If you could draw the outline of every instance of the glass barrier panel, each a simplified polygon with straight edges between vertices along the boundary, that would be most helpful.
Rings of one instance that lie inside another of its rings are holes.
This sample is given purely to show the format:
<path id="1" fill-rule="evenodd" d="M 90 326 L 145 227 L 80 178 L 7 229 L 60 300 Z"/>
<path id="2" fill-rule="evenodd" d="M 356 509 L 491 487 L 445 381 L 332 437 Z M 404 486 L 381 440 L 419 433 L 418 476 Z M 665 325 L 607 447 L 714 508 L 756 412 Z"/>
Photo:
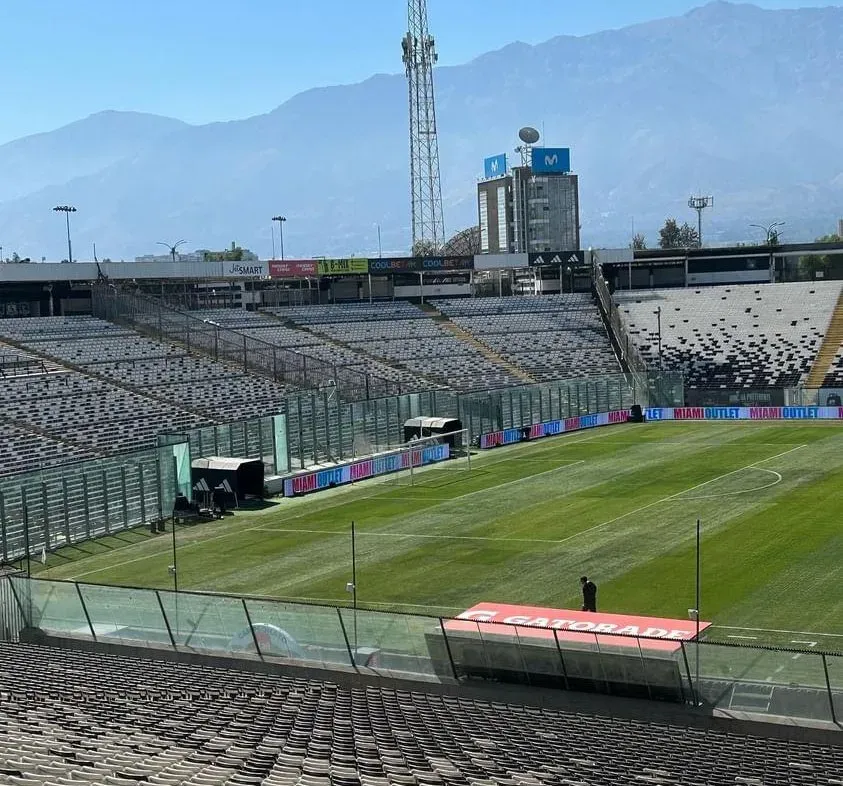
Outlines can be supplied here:
<path id="1" fill-rule="evenodd" d="M 274 658 L 304 661 L 330 668 L 334 665 L 350 666 L 350 657 L 337 610 L 331 607 L 313 606 L 272 601 L 248 599 L 246 603 L 253 628 L 257 637 L 261 653 L 264 659 Z"/>
<path id="2" fill-rule="evenodd" d="M 611 693 L 613 688 L 611 658 L 604 658 L 597 636 L 593 634 L 567 631 L 557 631 L 556 636 L 568 687 L 572 690 L 588 692 Z"/>
<path id="3" fill-rule="evenodd" d="M 490 679 L 492 675 L 492 667 L 486 649 L 486 644 L 480 630 L 481 625 L 487 630 L 493 626 L 488 623 L 480 623 L 468 620 L 446 620 L 443 625 L 448 648 L 457 678 L 473 678 Z M 436 666 L 437 673 L 440 667 Z"/>
<path id="4" fill-rule="evenodd" d="M 700 645 L 700 670 L 699 689 L 704 703 L 729 710 L 821 720 L 831 720 L 831 711 L 821 657 L 811 652 L 796 652 L 744 647 L 733 647 L 707 643 Z M 696 667 L 692 662 L 691 667 L 693 674 Z"/>
<path id="5" fill-rule="evenodd" d="M 17 577 L 12 577 L 14 591 L 21 606 L 24 619 L 29 627 L 37 628 L 50 635 L 91 638 L 91 633 L 82 603 L 75 584 Z"/>
<path id="6" fill-rule="evenodd" d="M 99 641 L 112 641 L 124 644 L 139 644 L 143 646 L 172 646 L 163 615 L 154 590 L 151 590 L 80 584 L 80 589 L 90 620 Z"/>
<path id="7" fill-rule="evenodd" d="M 246 613 L 242 600 L 238 598 L 206 595 L 198 593 L 177 593 L 161 590 L 159 594 L 177 649 L 229 656 L 235 654 L 254 655 L 254 643 L 249 630 Z"/>
<path id="8" fill-rule="evenodd" d="M 434 660 L 447 658 L 441 647 L 442 634 L 438 619 L 378 611 L 342 608 L 340 612 L 347 637 L 358 666 L 371 668 L 381 673 L 421 675 L 431 677 L 438 673 Z M 450 665 L 445 668 L 444 661 L 442 667 L 446 674 L 451 674 Z M 431 644 L 430 636 L 435 640 Z"/>
<path id="9" fill-rule="evenodd" d="M 843 723 L 843 656 L 839 655 L 825 655 L 825 662 L 828 674 L 828 683 L 830 686 L 833 704 L 836 723 Z"/>
<path id="10" fill-rule="evenodd" d="M 527 626 L 512 626 L 515 640 L 526 683 L 534 687 L 551 688 L 567 688 L 567 677 L 565 673 L 556 631 L 550 629 Z M 491 639 L 486 637 L 487 645 L 491 647 Z"/>
<path id="11" fill-rule="evenodd" d="M 635 683 L 637 694 L 643 698 L 680 703 L 693 703 L 695 699 L 692 685 L 689 679 L 689 668 L 681 642 L 643 639 L 638 639 L 635 656 L 640 660 L 640 672 L 636 666 L 635 673 L 636 677 L 640 677 L 640 681 Z"/>

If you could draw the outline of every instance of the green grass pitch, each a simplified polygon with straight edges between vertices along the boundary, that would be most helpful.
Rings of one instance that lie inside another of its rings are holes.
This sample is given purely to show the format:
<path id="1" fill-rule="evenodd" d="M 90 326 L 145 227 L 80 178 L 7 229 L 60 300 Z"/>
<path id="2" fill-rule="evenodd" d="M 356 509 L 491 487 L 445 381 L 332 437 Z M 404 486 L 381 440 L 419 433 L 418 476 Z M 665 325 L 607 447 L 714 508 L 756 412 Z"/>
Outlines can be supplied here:
<path id="1" fill-rule="evenodd" d="M 843 649 L 843 429 L 837 424 L 656 423 L 607 427 L 474 455 L 471 473 L 446 465 L 416 473 L 412 487 L 407 478 L 373 481 L 295 500 L 280 500 L 260 510 L 242 511 L 224 521 L 178 528 L 179 587 L 348 605 L 346 586 L 351 577 L 350 521 L 356 522 L 359 601 L 362 606 L 451 616 L 482 600 L 578 609 L 580 602 L 578 576 L 588 574 L 598 583 L 600 610 L 684 618 L 694 605 L 695 521 L 702 519 L 702 617 L 715 622 L 714 638 L 787 644 L 813 642 L 824 649 Z M 136 531 L 51 554 L 47 566 L 32 562 L 42 577 L 170 589 L 171 536 Z"/>

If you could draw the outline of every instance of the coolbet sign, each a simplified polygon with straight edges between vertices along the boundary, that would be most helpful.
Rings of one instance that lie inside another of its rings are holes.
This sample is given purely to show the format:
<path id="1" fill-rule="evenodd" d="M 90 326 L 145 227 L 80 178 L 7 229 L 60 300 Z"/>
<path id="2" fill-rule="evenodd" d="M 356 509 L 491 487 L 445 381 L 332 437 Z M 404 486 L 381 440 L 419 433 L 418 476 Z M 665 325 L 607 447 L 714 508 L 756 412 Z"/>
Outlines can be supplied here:
<path id="1" fill-rule="evenodd" d="M 644 648 L 667 650 L 677 649 L 680 641 L 694 641 L 696 634 L 696 623 L 682 620 L 601 613 L 585 612 L 491 603 L 480 603 L 446 623 L 446 631 L 481 631 L 483 635 L 511 635 L 504 626 L 518 626 L 517 635 L 538 638 L 556 638 L 561 641 L 592 643 L 597 639 L 601 646 L 640 646 Z M 706 630 L 712 623 L 700 621 L 700 632 Z"/>

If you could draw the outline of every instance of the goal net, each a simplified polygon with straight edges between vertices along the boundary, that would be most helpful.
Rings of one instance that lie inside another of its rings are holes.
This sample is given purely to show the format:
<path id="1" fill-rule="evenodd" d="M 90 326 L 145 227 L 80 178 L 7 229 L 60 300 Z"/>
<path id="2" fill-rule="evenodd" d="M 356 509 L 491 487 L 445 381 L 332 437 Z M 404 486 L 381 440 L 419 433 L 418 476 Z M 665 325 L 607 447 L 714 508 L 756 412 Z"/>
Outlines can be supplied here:
<path id="1" fill-rule="evenodd" d="M 390 474 L 386 482 L 391 485 L 404 486 L 434 486 L 457 481 L 463 474 L 471 471 L 471 452 L 468 429 L 464 429 L 443 434 L 417 438 L 395 449 L 388 454 L 396 470 Z"/>

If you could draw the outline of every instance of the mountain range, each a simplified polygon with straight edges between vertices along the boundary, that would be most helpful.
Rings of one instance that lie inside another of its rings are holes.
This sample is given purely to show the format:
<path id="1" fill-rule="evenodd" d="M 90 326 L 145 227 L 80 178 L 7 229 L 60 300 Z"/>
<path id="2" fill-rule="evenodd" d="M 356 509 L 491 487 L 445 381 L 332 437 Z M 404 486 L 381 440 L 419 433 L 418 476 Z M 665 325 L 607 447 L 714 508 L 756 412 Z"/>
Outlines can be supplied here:
<path id="1" fill-rule="evenodd" d="M 785 220 L 784 241 L 804 240 L 832 231 L 843 205 L 843 7 L 769 11 L 750 5 L 715 1 L 684 15 L 582 37 L 561 36 L 535 46 L 518 42 L 459 66 L 439 68 L 435 74 L 445 223 L 450 234 L 476 222 L 475 185 L 485 156 L 508 151 L 512 160 L 520 126 L 544 128 L 546 145 L 571 147 L 573 167 L 580 176 L 583 245 L 626 246 L 634 226 L 653 246 L 665 217 L 694 221 L 686 202 L 693 193 L 713 194 L 716 203 L 704 218 L 704 241 L 714 243 L 758 239 L 749 225 Z M 6 255 L 60 260 L 64 246 L 64 224 L 50 209 L 69 202 L 79 209 L 72 219 L 75 257 L 90 258 L 94 241 L 100 258 L 124 259 L 155 251 L 155 242 L 187 238 L 191 248 L 222 248 L 233 241 L 269 256 L 271 216 L 284 213 L 287 257 L 368 255 L 377 251 L 377 223 L 382 227 L 384 252 L 406 253 L 410 244 L 406 81 L 403 74 L 377 75 L 361 83 L 305 91 L 265 115 L 195 127 L 171 118 L 108 110 L 60 129 L 0 145 L 0 242 Z"/>

